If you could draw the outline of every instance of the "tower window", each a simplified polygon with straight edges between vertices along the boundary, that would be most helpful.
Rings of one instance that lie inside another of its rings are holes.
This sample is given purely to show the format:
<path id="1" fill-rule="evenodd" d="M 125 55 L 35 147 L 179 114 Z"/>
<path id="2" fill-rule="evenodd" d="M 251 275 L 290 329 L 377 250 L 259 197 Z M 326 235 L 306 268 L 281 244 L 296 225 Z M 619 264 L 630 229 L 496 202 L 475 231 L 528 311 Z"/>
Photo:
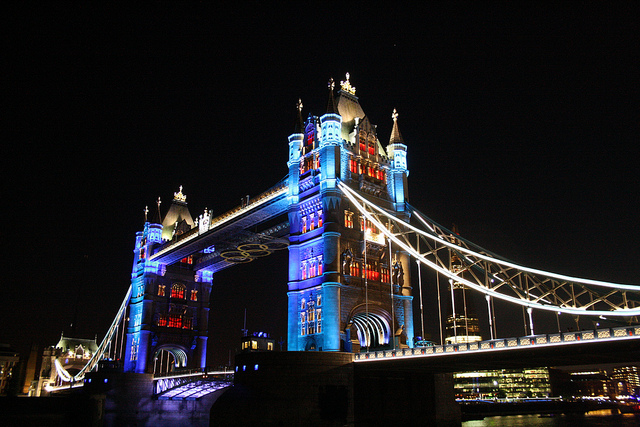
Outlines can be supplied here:
<path id="1" fill-rule="evenodd" d="M 323 212 L 321 209 L 317 211 L 318 217 L 318 227 L 322 227 L 323 223 Z"/>
<path id="2" fill-rule="evenodd" d="M 191 290 L 190 300 L 192 301 L 196 301 L 198 300 L 197 295 L 198 291 L 196 290 Z"/>
<path id="3" fill-rule="evenodd" d="M 301 218 L 302 224 L 302 228 L 301 232 L 304 233 L 308 232 L 307 231 L 307 217 L 305 216 Z"/>
<path id="4" fill-rule="evenodd" d="M 158 285 L 158 296 L 162 296 L 161 297 L 165 296 L 165 290 L 166 286 L 164 285 Z"/>
<path id="5" fill-rule="evenodd" d="M 345 210 L 344 213 L 345 217 L 344 215 L 345 227 L 348 228 L 353 228 L 353 212 L 349 211 L 350 210 Z"/>
<path id="6" fill-rule="evenodd" d="M 185 299 L 185 293 L 186 289 L 184 285 L 177 283 L 173 285 L 172 284 L 171 293 L 171 298 Z"/>
<path id="7" fill-rule="evenodd" d="M 309 225 L 310 231 L 314 230 L 315 228 L 315 222 L 314 213 L 310 213 L 309 221 Z"/>

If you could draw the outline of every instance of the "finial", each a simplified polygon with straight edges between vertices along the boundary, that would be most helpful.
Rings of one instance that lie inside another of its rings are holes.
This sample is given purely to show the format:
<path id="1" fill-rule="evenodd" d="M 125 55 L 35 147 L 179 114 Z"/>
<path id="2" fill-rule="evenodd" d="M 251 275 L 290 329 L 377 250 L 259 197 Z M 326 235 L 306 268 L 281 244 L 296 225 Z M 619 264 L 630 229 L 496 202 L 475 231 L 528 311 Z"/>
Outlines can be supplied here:
<path id="1" fill-rule="evenodd" d="M 296 108 L 299 109 L 297 110 L 301 112 L 303 108 L 303 105 L 301 100 L 299 97 L 298 103 L 297 101 Z"/>
<path id="2" fill-rule="evenodd" d="M 398 114 L 396 109 L 394 108 L 392 115 L 392 118 L 394 122 L 396 122 L 398 117 Z"/>
<path id="3" fill-rule="evenodd" d="M 145 222 L 147 222 L 148 212 L 149 212 L 148 207 L 149 206 L 145 206 L 144 213 L 145 218 Z"/>
<path id="4" fill-rule="evenodd" d="M 158 196 L 157 203 L 156 201 L 158 208 L 158 210 L 160 210 L 161 200 L 160 196 L 159 198 Z"/>
<path id="5" fill-rule="evenodd" d="M 346 75 L 346 80 L 340 82 L 342 90 L 349 93 L 355 96 L 356 88 L 351 85 L 349 79 L 351 74 L 347 72 Z"/>
<path id="6" fill-rule="evenodd" d="M 174 200 L 177 200 L 182 202 L 186 202 L 186 195 L 183 194 L 182 191 L 183 188 L 181 184 L 179 187 L 179 191 L 178 193 L 174 193 Z"/>
<path id="7" fill-rule="evenodd" d="M 335 83 L 333 78 L 330 78 L 328 84 L 329 89 L 332 91 L 333 91 L 335 87 Z"/>

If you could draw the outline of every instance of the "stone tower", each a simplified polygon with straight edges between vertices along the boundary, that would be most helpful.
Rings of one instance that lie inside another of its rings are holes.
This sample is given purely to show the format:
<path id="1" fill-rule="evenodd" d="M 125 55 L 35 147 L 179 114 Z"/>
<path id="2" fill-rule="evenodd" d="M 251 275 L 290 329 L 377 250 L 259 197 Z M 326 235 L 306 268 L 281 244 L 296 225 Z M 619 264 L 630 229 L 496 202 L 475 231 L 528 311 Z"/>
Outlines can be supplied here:
<path id="1" fill-rule="evenodd" d="M 392 135 L 385 151 L 372 124 L 362 108 L 347 75 L 335 97 L 333 79 L 329 83 L 329 93 L 326 113 L 319 117 L 310 114 L 303 122 L 302 103 L 298 102 L 298 117 L 295 133 L 289 136 L 289 218 L 290 228 L 288 302 L 288 350 L 293 351 L 317 350 L 322 351 L 358 351 L 362 348 L 374 349 L 413 346 L 413 318 L 409 256 L 390 245 L 381 232 L 360 216 L 357 210 L 341 193 L 336 184 L 340 181 L 404 220 L 409 220 L 405 207 L 407 199 L 407 148 L 398 129 L 397 114 L 394 109 Z"/>
<path id="2" fill-rule="evenodd" d="M 164 265 L 150 260 L 150 256 L 161 246 L 180 239 L 196 229 L 188 210 L 185 196 L 181 189 L 176 193 L 163 222 L 160 218 L 159 201 L 157 216 L 151 221 L 146 221 L 142 232 L 137 232 L 132 273 L 132 292 L 129 304 L 129 319 L 127 331 L 124 368 L 126 372 L 149 373 L 171 370 L 175 368 L 198 368 L 206 366 L 206 358 L 208 331 L 209 300 L 212 280 L 212 272 L 195 269 L 194 256 L 190 255 L 171 265 Z"/>

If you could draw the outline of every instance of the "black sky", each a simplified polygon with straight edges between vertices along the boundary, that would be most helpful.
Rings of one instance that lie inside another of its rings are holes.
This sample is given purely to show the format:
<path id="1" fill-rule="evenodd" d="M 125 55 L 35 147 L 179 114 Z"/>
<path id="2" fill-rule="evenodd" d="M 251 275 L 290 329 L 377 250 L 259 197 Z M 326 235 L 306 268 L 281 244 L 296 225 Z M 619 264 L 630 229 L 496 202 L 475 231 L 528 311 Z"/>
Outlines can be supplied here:
<path id="1" fill-rule="evenodd" d="M 392 108 L 398 109 L 400 129 L 408 147 L 410 203 L 445 226 L 455 223 L 465 237 L 497 253 L 530 266 L 566 274 L 625 283 L 639 283 L 638 173 L 640 122 L 640 41 L 638 4 L 631 2 L 558 6 L 456 3 L 452 5 L 374 9 L 369 2 L 340 3 L 322 2 L 300 9 L 247 2 L 231 7 L 186 6 L 162 3 L 142 8 L 74 4 L 54 9 L 35 3 L 7 13 L 3 27 L 5 148 L 3 162 L 5 216 L 1 236 L 5 251 L 4 309 L 0 315 L 0 340 L 25 349 L 32 342 L 54 345 L 61 331 L 68 332 L 77 306 L 77 335 L 103 336 L 128 286 L 135 232 L 143 227 L 143 209 L 161 196 L 166 205 L 181 184 L 194 217 L 206 207 L 219 213 L 234 206 L 244 194 L 258 194 L 286 175 L 287 136 L 293 132 L 296 99 L 302 98 L 306 113 L 324 113 L 329 76 L 341 81 L 348 71 L 364 110 L 377 125 L 383 145 L 389 140 Z M 248 328 L 286 337 L 286 253 L 241 268 L 224 271 L 215 277 L 210 330 L 210 363 L 224 363 L 237 344 L 246 307 Z"/>

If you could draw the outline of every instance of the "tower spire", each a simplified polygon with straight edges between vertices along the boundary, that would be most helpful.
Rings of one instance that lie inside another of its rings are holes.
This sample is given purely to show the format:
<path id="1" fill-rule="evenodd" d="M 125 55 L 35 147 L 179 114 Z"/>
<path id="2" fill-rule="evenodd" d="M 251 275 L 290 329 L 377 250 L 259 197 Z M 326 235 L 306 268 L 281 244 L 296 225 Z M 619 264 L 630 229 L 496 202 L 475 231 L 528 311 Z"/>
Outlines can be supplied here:
<path id="1" fill-rule="evenodd" d="M 335 104 L 334 95 L 335 82 L 334 82 L 333 78 L 330 78 L 328 83 L 329 93 L 329 97 L 326 114 L 338 114 L 338 112 L 337 108 Z"/>
<path id="2" fill-rule="evenodd" d="M 404 143 L 403 139 L 399 130 L 397 121 L 398 115 L 397 110 L 394 108 L 392 115 L 393 122 L 393 126 L 390 139 L 389 144 L 404 144 Z"/>
<path id="3" fill-rule="evenodd" d="M 302 111 L 303 105 L 301 99 L 299 98 L 297 104 L 296 102 L 296 107 L 297 113 L 294 131 L 294 133 L 301 134 L 299 133 L 304 133 L 304 125 L 302 115 Z"/>

